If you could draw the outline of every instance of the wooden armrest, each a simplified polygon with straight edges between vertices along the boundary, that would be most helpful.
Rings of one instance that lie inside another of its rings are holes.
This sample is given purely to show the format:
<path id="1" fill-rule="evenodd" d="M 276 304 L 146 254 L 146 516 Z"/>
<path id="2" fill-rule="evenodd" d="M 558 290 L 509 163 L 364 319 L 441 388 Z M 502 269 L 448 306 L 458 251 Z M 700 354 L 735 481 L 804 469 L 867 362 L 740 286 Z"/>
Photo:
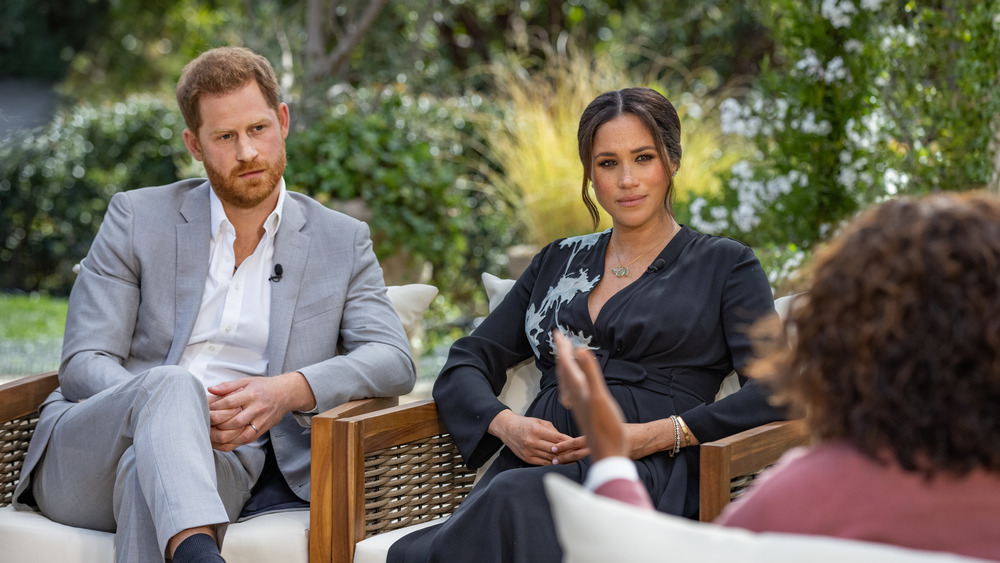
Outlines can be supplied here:
<path id="1" fill-rule="evenodd" d="M 770 423 L 700 446 L 700 496 L 699 519 L 706 522 L 713 521 L 731 500 L 733 479 L 745 476 L 752 476 L 776 462 L 787 449 L 810 443 L 811 437 L 810 430 L 803 419 Z M 746 487 L 751 479 L 742 480 L 741 486 Z"/>
<path id="2" fill-rule="evenodd" d="M 0 385 L 0 422 L 5 422 L 30 415 L 37 412 L 39 406 L 46 397 L 59 386 L 57 372 L 49 372 L 28 376 Z"/>
<path id="3" fill-rule="evenodd" d="M 333 536 L 340 516 L 336 511 L 332 492 L 341 478 L 345 466 L 334 461 L 334 452 L 335 438 L 333 432 L 333 422 L 339 419 L 358 416 L 393 408 L 398 405 L 398 397 L 364 399 L 348 402 L 312 417 L 311 434 L 311 466 L 310 521 L 309 546 L 311 562 L 330 562 L 332 555 Z"/>
<path id="4" fill-rule="evenodd" d="M 56 371 L 24 377 L 0 386 L 0 506 L 6 506 L 12 502 L 13 491 L 20 477 L 20 470 L 36 425 L 38 407 L 43 401 L 58 385 L 58 379 Z"/>
<path id="5" fill-rule="evenodd" d="M 453 511 L 472 487 L 475 473 L 465 467 L 438 414 L 434 400 L 424 400 L 362 415 L 341 418 L 322 423 L 318 430 L 314 420 L 314 442 L 317 432 L 328 433 L 334 449 L 331 461 L 333 488 L 318 492 L 314 476 L 312 498 L 314 508 L 318 502 L 331 507 L 331 535 L 315 545 L 311 542 L 310 560 L 349 562 L 353 560 L 355 544 L 367 536 L 431 519 Z"/>

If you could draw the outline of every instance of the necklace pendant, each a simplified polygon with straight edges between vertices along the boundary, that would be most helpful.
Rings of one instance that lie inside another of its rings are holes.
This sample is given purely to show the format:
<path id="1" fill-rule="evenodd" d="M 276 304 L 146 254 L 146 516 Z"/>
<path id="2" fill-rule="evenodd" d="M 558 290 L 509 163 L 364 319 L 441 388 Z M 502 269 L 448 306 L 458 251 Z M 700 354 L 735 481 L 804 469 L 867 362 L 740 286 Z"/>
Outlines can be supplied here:
<path id="1" fill-rule="evenodd" d="M 624 277 L 628 276 L 629 272 L 629 268 L 626 266 L 618 266 L 611 269 L 612 273 L 617 277 Z"/>

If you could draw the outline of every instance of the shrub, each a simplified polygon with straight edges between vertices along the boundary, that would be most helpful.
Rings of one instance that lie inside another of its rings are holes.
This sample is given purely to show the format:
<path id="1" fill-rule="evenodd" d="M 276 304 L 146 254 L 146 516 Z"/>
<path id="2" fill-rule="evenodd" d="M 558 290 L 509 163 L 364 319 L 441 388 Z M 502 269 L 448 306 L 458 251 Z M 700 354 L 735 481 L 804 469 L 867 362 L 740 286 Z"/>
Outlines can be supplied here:
<path id="1" fill-rule="evenodd" d="M 506 202 L 482 180 L 478 139 L 468 116 L 483 103 L 477 96 L 440 100 L 427 96 L 412 96 L 399 85 L 385 88 L 361 89 L 336 96 L 320 120 L 289 136 L 286 180 L 290 188 L 304 192 L 335 208 L 339 201 L 362 198 L 371 211 L 370 223 L 377 256 L 381 259 L 401 253 L 408 256 L 415 276 L 425 262 L 432 266 L 431 280 L 452 298 L 461 301 L 477 297 L 480 271 L 497 271 L 503 260 L 502 253 L 516 233 L 506 223 Z"/>
<path id="2" fill-rule="evenodd" d="M 97 106 L 85 104 L 58 113 L 50 124 L 0 143 L 0 233 L 4 234 L 0 248 L 0 290 L 40 291 L 58 294 L 67 294 L 75 278 L 71 268 L 84 257 L 94 238 L 111 196 L 116 192 L 137 187 L 165 184 L 177 180 L 177 156 L 186 153 L 178 138 L 183 127 L 179 114 L 151 96 L 135 96 L 115 104 Z"/>
<path id="3" fill-rule="evenodd" d="M 996 183 L 992 145 L 998 126 L 1000 60 L 995 55 L 1000 46 L 1000 16 L 995 3 L 966 0 L 917 6 L 917 2 L 873 0 L 825 0 L 821 3 L 781 0 L 756 4 L 762 20 L 770 26 L 777 53 L 756 79 L 747 98 L 726 100 L 722 106 L 723 131 L 749 139 L 758 149 L 753 157 L 734 164 L 724 176 L 727 188 L 717 196 L 695 199 L 691 211 L 695 227 L 741 238 L 754 245 L 783 247 L 790 244 L 806 250 L 831 236 L 845 219 L 872 203 L 902 193 L 968 189 Z"/>

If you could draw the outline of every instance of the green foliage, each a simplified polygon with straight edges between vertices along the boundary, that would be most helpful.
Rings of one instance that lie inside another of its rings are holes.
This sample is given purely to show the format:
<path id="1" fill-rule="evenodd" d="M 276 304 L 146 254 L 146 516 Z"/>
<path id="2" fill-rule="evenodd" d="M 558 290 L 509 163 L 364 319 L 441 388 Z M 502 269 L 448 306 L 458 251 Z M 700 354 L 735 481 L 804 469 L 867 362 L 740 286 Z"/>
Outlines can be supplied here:
<path id="1" fill-rule="evenodd" d="M 479 180 L 479 159 L 474 150 L 482 142 L 474 137 L 469 115 L 482 100 L 478 97 L 437 100 L 428 96 L 413 97 L 400 89 L 361 89 L 338 97 L 319 120 L 289 137 L 286 179 L 290 188 L 310 195 L 336 209 L 343 201 L 360 198 L 368 205 L 376 254 L 382 259 L 397 254 L 408 256 L 415 274 L 426 261 L 433 267 L 432 281 L 439 287 L 447 287 L 453 298 L 469 298 L 478 283 L 479 271 L 497 271 L 506 245 L 513 233 L 504 223 L 504 200 Z"/>
<path id="2" fill-rule="evenodd" d="M 759 248 L 781 249 L 793 244 L 798 250 L 784 255 L 800 260 L 797 251 L 807 251 L 830 236 L 847 219 L 870 204 L 898 194 L 983 187 L 994 181 L 994 139 L 1000 102 L 1000 60 L 994 55 L 1000 48 L 1000 5 L 997 1 L 961 0 L 945 4 L 874 0 L 834 0 L 815 2 L 779 0 L 755 3 L 761 20 L 768 24 L 777 47 L 745 98 L 726 100 L 721 107 L 723 131 L 749 139 L 758 147 L 755 156 L 735 164 L 724 177 L 727 188 L 715 197 L 697 198 L 691 205 L 692 222 L 698 229 L 735 236 Z"/>
<path id="3" fill-rule="evenodd" d="M 18 340 L 27 341 L 41 339 L 61 339 L 63 334 L 68 303 L 66 298 L 45 297 L 38 294 L 22 295 L 0 294 L 0 340 Z"/>
<path id="4" fill-rule="evenodd" d="M 0 76 L 13 77 L 34 77 L 52 81 L 61 79 L 73 54 L 84 46 L 89 37 L 98 33 L 98 29 L 107 25 L 108 0 L 4 0 L 0 5 Z"/>
<path id="5" fill-rule="evenodd" d="M 58 113 L 50 124 L 0 145 L 0 231 L 5 237 L 0 243 L 0 289 L 15 289 L 66 294 L 73 284 L 72 267 L 84 257 L 96 233 L 110 198 L 116 192 L 137 187 L 165 184 L 177 180 L 175 158 L 184 151 L 179 135 L 183 127 L 178 113 L 165 107 L 158 99 L 138 95 L 116 104 L 97 106 L 86 104 Z"/>

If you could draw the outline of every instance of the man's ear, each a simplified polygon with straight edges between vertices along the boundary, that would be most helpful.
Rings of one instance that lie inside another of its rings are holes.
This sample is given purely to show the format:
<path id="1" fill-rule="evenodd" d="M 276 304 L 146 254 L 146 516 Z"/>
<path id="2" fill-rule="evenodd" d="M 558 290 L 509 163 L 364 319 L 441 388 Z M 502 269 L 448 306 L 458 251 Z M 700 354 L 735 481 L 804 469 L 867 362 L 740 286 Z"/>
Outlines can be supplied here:
<path id="1" fill-rule="evenodd" d="M 290 115 L 288 106 L 283 102 L 279 104 L 277 114 L 280 127 L 281 127 L 282 137 L 286 139 L 289 132 L 290 124 Z"/>
<path id="2" fill-rule="evenodd" d="M 191 130 L 186 128 L 183 132 L 183 139 L 187 149 L 194 159 L 200 162 L 203 161 L 203 152 L 197 137 Z"/>

